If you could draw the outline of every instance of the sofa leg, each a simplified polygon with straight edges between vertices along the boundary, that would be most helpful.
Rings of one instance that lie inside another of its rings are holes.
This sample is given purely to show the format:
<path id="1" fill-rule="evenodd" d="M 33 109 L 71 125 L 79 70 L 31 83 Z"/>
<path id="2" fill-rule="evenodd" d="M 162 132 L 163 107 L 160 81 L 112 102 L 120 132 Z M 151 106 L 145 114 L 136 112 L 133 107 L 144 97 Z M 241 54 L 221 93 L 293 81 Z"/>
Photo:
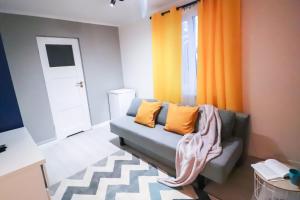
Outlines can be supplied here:
<path id="1" fill-rule="evenodd" d="M 198 176 L 196 182 L 197 180 L 197 185 L 198 189 L 203 190 L 205 186 L 205 177 L 201 176 Z"/>
<path id="2" fill-rule="evenodd" d="M 119 138 L 120 146 L 124 146 L 125 145 L 124 138 L 120 137 Z"/>
<path id="3" fill-rule="evenodd" d="M 205 185 L 206 181 L 204 176 L 199 175 L 195 181 L 193 185 L 194 189 L 198 196 L 198 199 L 203 200 L 210 200 L 209 196 L 208 195 L 204 190 Z"/>

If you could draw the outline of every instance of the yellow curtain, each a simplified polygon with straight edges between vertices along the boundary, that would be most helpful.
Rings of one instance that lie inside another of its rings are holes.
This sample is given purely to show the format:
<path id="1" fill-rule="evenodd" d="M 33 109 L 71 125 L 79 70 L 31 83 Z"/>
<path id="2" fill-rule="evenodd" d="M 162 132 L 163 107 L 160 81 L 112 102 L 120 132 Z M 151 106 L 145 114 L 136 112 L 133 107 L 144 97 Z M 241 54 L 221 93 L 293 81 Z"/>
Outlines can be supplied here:
<path id="1" fill-rule="evenodd" d="M 197 104 L 212 104 L 218 107 L 235 111 L 242 111 L 242 92 L 241 69 L 241 44 L 240 21 L 240 0 L 202 0 L 198 5 L 198 17 L 199 21 L 198 25 L 199 35 L 198 44 L 197 95 Z"/>
<path id="2" fill-rule="evenodd" d="M 167 13 L 162 16 L 161 13 L 157 13 L 152 16 L 152 51 L 153 61 L 154 93 L 154 97 L 158 99 L 163 101 L 167 101 L 177 103 L 181 101 L 181 11 L 173 7 L 170 11 L 170 13 Z"/>

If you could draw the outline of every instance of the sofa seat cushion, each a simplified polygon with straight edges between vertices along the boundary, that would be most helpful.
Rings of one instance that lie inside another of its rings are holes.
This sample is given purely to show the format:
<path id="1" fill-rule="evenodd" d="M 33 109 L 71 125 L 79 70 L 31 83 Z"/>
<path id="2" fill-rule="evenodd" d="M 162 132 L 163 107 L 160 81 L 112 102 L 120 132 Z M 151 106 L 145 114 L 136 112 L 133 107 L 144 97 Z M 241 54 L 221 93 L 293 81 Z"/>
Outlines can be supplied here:
<path id="1" fill-rule="evenodd" d="M 177 143 L 181 139 L 182 135 L 177 134 L 165 131 L 163 126 L 157 124 L 155 128 L 149 128 L 139 124 L 134 123 L 134 118 L 129 116 L 125 116 L 111 121 L 111 131 L 116 134 L 128 140 L 133 144 L 137 144 L 137 146 L 141 147 L 143 151 L 142 153 L 150 155 L 157 154 L 155 158 L 159 159 L 158 161 L 174 169 L 175 167 L 175 160 Z M 240 157 L 242 152 L 242 148 L 243 144 L 241 138 L 234 137 L 222 142 L 223 149 L 222 154 L 209 162 L 206 166 L 204 170 L 201 174 L 209 179 L 214 181 L 218 183 L 224 183 L 224 182 Z"/>
<path id="2" fill-rule="evenodd" d="M 124 138 L 145 148 L 145 150 L 160 154 L 162 158 L 166 159 L 165 162 L 163 161 L 164 164 L 174 163 L 175 159 L 176 147 L 178 142 L 182 136 L 174 133 L 168 132 L 164 130 L 164 126 L 157 124 L 155 128 L 151 128 L 138 124 L 134 122 L 134 117 L 129 116 L 125 116 L 120 118 L 112 120 L 110 123 L 111 131 L 119 136 Z M 147 153 L 146 151 L 142 153 Z"/>
<path id="3" fill-rule="evenodd" d="M 227 141 L 222 142 L 222 148 L 223 146 L 222 154 L 217 157 L 209 162 L 206 166 L 204 170 L 201 174 L 209 179 L 221 184 L 225 182 L 228 176 L 240 158 L 242 154 L 243 147 L 243 143 L 241 139 L 242 138 L 232 137 L 232 138 L 225 140 Z"/>

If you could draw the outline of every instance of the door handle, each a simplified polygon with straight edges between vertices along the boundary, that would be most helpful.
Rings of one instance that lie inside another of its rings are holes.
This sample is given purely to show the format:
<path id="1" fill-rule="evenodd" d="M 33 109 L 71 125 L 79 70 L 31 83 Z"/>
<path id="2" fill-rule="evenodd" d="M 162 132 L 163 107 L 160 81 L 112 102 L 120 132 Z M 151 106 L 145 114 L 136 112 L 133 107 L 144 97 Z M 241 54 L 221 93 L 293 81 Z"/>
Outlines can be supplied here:
<path id="1" fill-rule="evenodd" d="M 76 83 L 76 86 L 83 88 L 83 81 L 79 81 L 81 82 Z"/>

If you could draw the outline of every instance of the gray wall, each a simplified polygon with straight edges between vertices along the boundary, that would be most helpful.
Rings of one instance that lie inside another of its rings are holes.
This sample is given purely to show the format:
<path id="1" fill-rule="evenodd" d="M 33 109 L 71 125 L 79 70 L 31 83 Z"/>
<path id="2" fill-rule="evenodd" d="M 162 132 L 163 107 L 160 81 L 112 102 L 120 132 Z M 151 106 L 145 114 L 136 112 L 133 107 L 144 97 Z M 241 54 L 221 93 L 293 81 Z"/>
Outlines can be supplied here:
<path id="1" fill-rule="evenodd" d="M 42 143 L 56 137 L 48 98 L 39 55 L 37 45 L 36 36 L 44 36 L 67 37 L 79 38 L 82 57 L 83 67 L 85 77 L 92 124 L 94 125 L 109 119 L 109 112 L 106 92 L 111 89 L 122 88 L 123 84 L 118 28 L 114 27 L 73 22 L 43 18 L 17 15 L 3 14 L 0 13 L 0 31 L 2 36 L 8 62 L 24 124 L 28 129 L 37 143 Z"/>

